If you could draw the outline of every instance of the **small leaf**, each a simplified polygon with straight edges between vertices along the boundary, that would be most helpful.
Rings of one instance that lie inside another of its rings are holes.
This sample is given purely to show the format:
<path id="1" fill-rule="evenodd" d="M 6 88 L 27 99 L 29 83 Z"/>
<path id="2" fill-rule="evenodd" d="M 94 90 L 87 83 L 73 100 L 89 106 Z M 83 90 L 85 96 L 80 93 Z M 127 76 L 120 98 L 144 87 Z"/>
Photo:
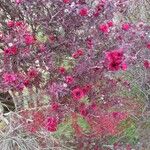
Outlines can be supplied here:
<path id="1" fill-rule="evenodd" d="M 83 117 L 79 116 L 77 122 L 79 126 L 84 130 L 82 131 L 89 132 L 90 128 L 89 124 L 88 123 Z"/>

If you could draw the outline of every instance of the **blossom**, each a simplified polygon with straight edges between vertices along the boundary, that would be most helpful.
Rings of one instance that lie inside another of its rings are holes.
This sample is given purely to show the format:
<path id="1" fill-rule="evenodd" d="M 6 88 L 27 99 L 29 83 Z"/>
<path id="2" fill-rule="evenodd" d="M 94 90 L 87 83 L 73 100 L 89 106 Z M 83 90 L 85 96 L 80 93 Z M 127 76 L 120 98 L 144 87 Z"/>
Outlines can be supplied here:
<path id="1" fill-rule="evenodd" d="M 23 83 L 24 85 L 24 86 L 28 87 L 30 84 L 30 80 L 29 79 L 25 79 Z"/>
<path id="2" fill-rule="evenodd" d="M 58 123 L 58 119 L 55 117 L 48 117 L 46 122 L 46 126 L 47 130 L 51 132 L 55 132 L 57 129 Z"/>
<path id="3" fill-rule="evenodd" d="M 16 46 L 11 46 L 11 47 L 4 49 L 4 54 L 7 55 L 16 55 L 17 54 L 17 50 Z"/>
<path id="4" fill-rule="evenodd" d="M 130 24 L 129 23 L 125 23 L 122 25 L 122 29 L 126 31 L 128 31 L 130 28 Z"/>
<path id="5" fill-rule="evenodd" d="M 18 4 L 22 2 L 22 0 L 16 0 L 14 1 Z"/>
<path id="6" fill-rule="evenodd" d="M 63 67 L 59 67 L 59 69 L 58 70 L 60 74 L 64 74 L 66 71 L 67 70 Z"/>
<path id="7" fill-rule="evenodd" d="M 72 97 L 77 100 L 79 100 L 85 96 L 83 90 L 80 88 L 76 88 L 72 90 Z"/>
<path id="8" fill-rule="evenodd" d="M 75 53 L 72 54 L 72 57 L 76 59 L 80 57 L 78 56 L 82 56 L 84 53 L 82 49 L 78 49 Z"/>
<path id="9" fill-rule="evenodd" d="M 14 83 L 12 82 L 16 81 L 17 77 L 16 74 L 12 73 L 4 73 L 2 77 L 4 79 L 4 83 L 9 84 Z"/>
<path id="10" fill-rule="evenodd" d="M 74 78 L 71 76 L 67 76 L 66 78 L 66 82 L 70 84 L 72 84 L 74 82 Z"/>
<path id="11" fill-rule="evenodd" d="M 28 72 L 27 74 L 29 78 L 29 79 L 33 79 L 37 77 L 39 73 L 38 72 L 35 68 L 31 68 Z"/>
<path id="12" fill-rule="evenodd" d="M 81 8 L 79 11 L 80 16 L 87 16 L 88 14 L 88 9 L 86 8 Z"/>
<path id="13" fill-rule="evenodd" d="M 23 23 L 22 21 L 16 21 L 15 26 L 17 27 L 19 27 L 24 24 Z"/>
<path id="14" fill-rule="evenodd" d="M 122 50 L 120 49 L 121 50 L 116 50 L 109 52 L 106 53 L 106 59 L 108 63 L 108 69 L 112 71 L 116 71 L 120 69 L 125 70 L 127 69 L 127 65 L 124 63 L 123 62 L 124 56 Z"/>
<path id="15" fill-rule="evenodd" d="M 127 69 L 127 64 L 125 63 L 123 63 L 121 67 L 122 69 L 122 70 L 126 71 Z"/>
<path id="16" fill-rule="evenodd" d="M 35 41 L 35 37 L 34 39 L 33 35 L 28 35 L 30 34 L 26 35 L 25 34 L 24 39 L 26 44 L 29 45 L 33 44 Z"/>
<path id="17" fill-rule="evenodd" d="M 10 20 L 7 22 L 7 26 L 10 28 L 14 27 L 15 23 L 14 21 Z"/>
<path id="18" fill-rule="evenodd" d="M 59 103 L 54 102 L 54 103 L 51 104 L 51 107 L 53 111 L 57 111 L 59 107 Z"/>
<path id="19" fill-rule="evenodd" d="M 66 4 L 72 2 L 69 0 L 63 0 L 64 4 L 65 2 Z"/>
<path id="20" fill-rule="evenodd" d="M 148 49 L 150 49 L 150 43 L 148 43 L 147 46 Z"/>
<path id="21" fill-rule="evenodd" d="M 80 110 L 79 111 L 82 116 L 87 116 L 88 115 L 88 111 L 87 108 L 80 108 Z"/>
<path id="22" fill-rule="evenodd" d="M 72 54 L 72 56 L 75 60 L 76 59 L 79 57 L 78 52 L 77 54 L 76 52 Z"/>
<path id="23" fill-rule="evenodd" d="M 113 21 L 108 21 L 107 24 L 109 27 L 113 27 L 114 24 Z"/>
<path id="24" fill-rule="evenodd" d="M 114 61 L 110 62 L 108 66 L 109 70 L 114 71 L 116 71 L 120 69 L 120 66 L 121 62 L 119 61 Z"/>
<path id="25" fill-rule="evenodd" d="M 103 32 L 104 33 L 108 33 L 109 31 L 109 26 L 106 24 L 102 24 L 100 25 L 99 26 L 99 30 Z"/>
<path id="26" fill-rule="evenodd" d="M 150 62 L 147 60 L 144 61 L 144 66 L 146 69 L 150 68 Z"/>

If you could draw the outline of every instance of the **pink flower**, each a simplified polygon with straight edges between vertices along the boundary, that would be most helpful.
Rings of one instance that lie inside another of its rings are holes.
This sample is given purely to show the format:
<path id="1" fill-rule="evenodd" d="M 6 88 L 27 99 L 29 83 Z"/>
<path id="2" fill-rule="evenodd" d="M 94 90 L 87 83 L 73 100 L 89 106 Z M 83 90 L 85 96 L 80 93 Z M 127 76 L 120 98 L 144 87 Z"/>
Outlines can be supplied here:
<path id="1" fill-rule="evenodd" d="M 80 56 L 82 56 L 84 53 L 82 49 L 80 49 L 75 52 Z"/>
<path id="2" fill-rule="evenodd" d="M 36 69 L 32 68 L 28 71 L 27 75 L 28 74 L 29 79 L 33 79 L 37 77 L 39 73 L 38 72 Z"/>
<path id="3" fill-rule="evenodd" d="M 76 59 L 79 57 L 78 52 L 77 54 L 76 52 L 72 54 L 72 56 L 75 60 Z"/>
<path id="4" fill-rule="evenodd" d="M 147 70 L 148 69 L 150 68 L 150 62 L 147 60 L 145 60 L 144 62 L 144 66 Z"/>
<path id="5" fill-rule="evenodd" d="M 2 77 L 4 79 L 4 83 L 8 84 L 12 84 L 15 80 L 16 82 L 17 76 L 13 73 L 4 73 Z"/>
<path id="6" fill-rule="evenodd" d="M 111 61 L 119 59 L 122 59 L 123 55 L 122 49 L 118 49 L 120 50 L 116 50 L 109 52 L 107 52 L 106 55 L 107 60 Z"/>
<path id="7" fill-rule="evenodd" d="M 47 130 L 51 132 L 55 132 L 57 129 L 58 123 L 58 119 L 55 117 L 48 117 L 46 122 L 46 126 Z"/>
<path id="8" fill-rule="evenodd" d="M 64 4 L 65 2 L 66 4 L 71 2 L 71 0 L 63 0 Z"/>
<path id="9" fill-rule="evenodd" d="M 148 43 L 147 46 L 148 49 L 150 49 L 150 43 Z"/>
<path id="10" fill-rule="evenodd" d="M 88 9 L 86 8 L 81 8 L 79 11 L 80 16 L 87 16 L 88 14 Z"/>
<path id="11" fill-rule="evenodd" d="M 82 49 L 77 50 L 74 54 L 73 52 L 72 57 L 76 59 L 80 57 L 78 56 L 82 56 L 84 53 Z"/>
<path id="12" fill-rule="evenodd" d="M 64 74 L 66 71 L 67 70 L 63 67 L 59 67 L 59 69 L 58 70 L 60 74 Z"/>
<path id="13" fill-rule="evenodd" d="M 114 25 L 113 21 L 108 21 L 107 24 L 110 28 L 111 27 Z"/>
<path id="14" fill-rule="evenodd" d="M 30 80 L 29 79 L 25 79 L 23 83 L 24 85 L 24 86 L 28 87 L 30 84 Z"/>
<path id="15" fill-rule="evenodd" d="M 15 24 L 14 21 L 11 20 L 7 22 L 7 26 L 10 28 L 14 27 Z"/>
<path id="16" fill-rule="evenodd" d="M 4 54 L 7 55 L 16 55 L 17 54 L 17 50 L 16 46 L 11 46 L 13 47 L 10 47 L 4 50 Z"/>
<path id="17" fill-rule="evenodd" d="M 82 116 L 87 116 L 88 114 L 88 110 L 85 108 L 81 108 L 79 111 Z"/>
<path id="18" fill-rule="evenodd" d="M 76 89 L 72 90 L 72 97 L 77 100 L 79 100 L 85 96 L 84 93 L 81 88 L 74 88 Z"/>
<path id="19" fill-rule="evenodd" d="M 55 102 L 51 104 L 51 107 L 53 111 L 57 111 L 59 108 L 59 104 Z"/>
<path id="20" fill-rule="evenodd" d="M 122 50 L 120 49 L 121 50 L 116 50 L 109 52 L 106 53 L 106 61 L 108 64 L 108 69 L 112 71 L 116 71 L 120 69 L 126 70 L 126 66 L 127 68 L 126 64 L 123 64 L 123 60 L 124 58 Z"/>
<path id="21" fill-rule="evenodd" d="M 86 40 L 86 44 L 88 48 L 92 48 L 93 44 L 93 42 L 92 38 L 87 38 Z"/>
<path id="22" fill-rule="evenodd" d="M 27 45 L 31 45 L 35 42 L 35 38 L 31 35 L 25 35 L 24 40 L 25 38 L 25 42 Z"/>
<path id="23" fill-rule="evenodd" d="M 122 29 L 126 31 L 128 31 L 130 28 L 130 24 L 129 23 L 125 23 L 122 25 Z"/>
<path id="24" fill-rule="evenodd" d="M 74 78 L 71 76 L 67 76 L 66 78 L 66 82 L 70 84 L 72 84 L 74 82 Z"/>
<path id="25" fill-rule="evenodd" d="M 23 25 L 23 22 L 21 21 L 17 21 L 15 24 L 16 27 L 19 27 Z"/>
<path id="26" fill-rule="evenodd" d="M 14 1 L 18 4 L 22 2 L 22 0 L 16 0 Z"/>
<path id="27" fill-rule="evenodd" d="M 119 70 L 121 66 L 119 65 L 121 65 L 121 61 L 113 61 L 109 63 L 108 68 L 109 70 L 114 71 L 118 71 Z"/>
<path id="28" fill-rule="evenodd" d="M 109 28 L 107 24 L 102 24 L 99 26 L 99 30 L 103 32 L 104 33 L 108 33 L 109 32 Z"/>
<path id="29" fill-rule="evenodd" d="M 122 69 L 122 70 L 126 71 L 127 69 L 127 64 L 125 63 L 123 63 L 121 67 Z"/>

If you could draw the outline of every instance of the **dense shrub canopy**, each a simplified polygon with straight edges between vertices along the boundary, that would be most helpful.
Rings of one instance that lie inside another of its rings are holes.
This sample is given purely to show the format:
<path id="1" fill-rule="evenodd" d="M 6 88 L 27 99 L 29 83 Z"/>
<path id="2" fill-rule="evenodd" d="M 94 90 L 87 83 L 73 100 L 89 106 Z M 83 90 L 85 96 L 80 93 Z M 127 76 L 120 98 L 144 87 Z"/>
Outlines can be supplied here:
<path id="1" fill-rule="evenodd" d="M 0 92 L 10 92 L 16 109 L 10 117 L 10 121 L 13 117 L 14 122 L 10 126 L 14 126 L 21 124 L 20 134 L 26 134 L 27 137 L 32 133 L 38 140 L 43 142 L 39 147 L 61 147 L 65 149 L 69 147 L 73 149 L 95 149 L 95 150 L 115 147 L 119 150 L 121 147 L 125 147 L 129 150 L 132 147 L 139 147 L 148 144 L 143 142 L 142 135 L 140 134 L 141 126 L 146 123 L 147 115 L 149 109 L 150 87 L 150 27 L 148 23 L 138 19 L 135 23 L 126 18 L 130 11 L 129 10 L 131 2 L 126 0 L 33 0 L 18 0 L 14 1 L 6 0 L 1 0 L 0 3 L 0 66 Z M 120 19 L 120 14 L 125 17 Z M 63 142 L 65 147 L 61 146 Z M 140 126 L 140 129 L 135 129 Z"/>

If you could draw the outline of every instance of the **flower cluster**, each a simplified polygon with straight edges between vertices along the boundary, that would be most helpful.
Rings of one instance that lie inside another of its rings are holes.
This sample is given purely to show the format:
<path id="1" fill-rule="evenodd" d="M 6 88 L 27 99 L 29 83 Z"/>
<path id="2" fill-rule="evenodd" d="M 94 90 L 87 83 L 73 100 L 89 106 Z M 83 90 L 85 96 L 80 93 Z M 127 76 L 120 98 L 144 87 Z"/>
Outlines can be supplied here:
<path id="1" fill-rule="evenodd" d="M 45 142 L 49 141 L 46 138 L 53 132 L 52 136 L 59 137 L 66 145 L 66 140 L 72 141 L 73 149 L 91 149 L 98 148 L 111 142 L 110 137 L 116 139 L 121 137 L 125 137 L 125 142 L 129 142 L 134 145 L 136 134 L 129 135 L 129 131 L 134 130 L 138 121 L 137 117 L 142 117 L 149 108 L 148 102 L 149 92 L 150 46 L 149 32 L 150 26 L 145 23 L 137 23 L 129 22 L 124 18 L 117 17 L 127 10 L 130 5 L 124 0 L 119 1 L 105 0 L 55 0 L 51 1 L 45 0 L 20 0 L 6 2 L 2 0 L 2 5 L 0 5 L 0 10 L 2 10 L 3 18 L 0 27 L 0 91 L 6 91 L 11 93 L 14 99 L 16 106 L 20 106 L 19 111 L 29 110 L 21 115 L 23 124 L 24 132 L 31 131 L 35 137 L 42 134 L 45 130 L 46 135 L 44 135 Z M 129 119 L 131 123 L 125 123 L 122 131 L 117 128 Z M 20 113 L 17 108 L 15 113 Z M 13 7 L 11 11 L 5 11 Z M 54 143 L 54 147 L 60 143 Z"/>
<path id="2" fill-rule="evenodd" d="M 121 69 L 124 70 L 128 69 L 127 68 L 127 66 L 124 61 L 124 57 L 123 50 L 121 49 L 117 50 L 114 50 L 106 53 L 106 60 L 108 63 L 108 69 L 112 71 L 117 71 Z"/>

